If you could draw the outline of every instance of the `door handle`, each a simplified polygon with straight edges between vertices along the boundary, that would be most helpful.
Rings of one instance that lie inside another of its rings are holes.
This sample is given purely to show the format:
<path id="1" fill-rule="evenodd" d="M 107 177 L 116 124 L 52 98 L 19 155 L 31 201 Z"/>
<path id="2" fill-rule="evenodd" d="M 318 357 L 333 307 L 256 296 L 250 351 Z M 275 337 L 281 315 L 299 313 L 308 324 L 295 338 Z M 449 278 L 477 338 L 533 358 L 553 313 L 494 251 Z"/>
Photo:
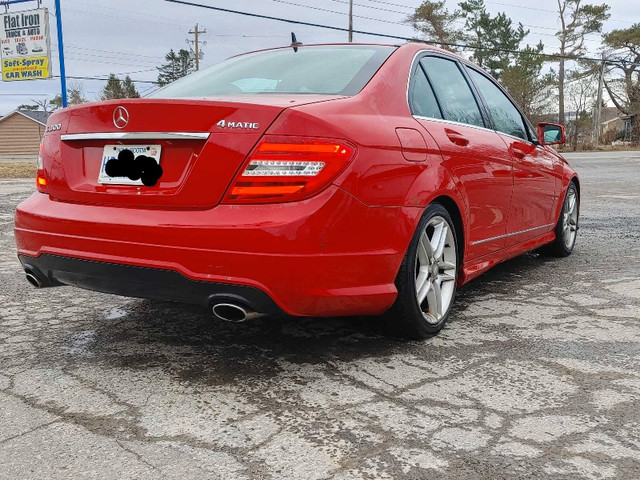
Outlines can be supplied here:
<path id="1" fill-rule="evenodd" d="M 456 145 L 461 146 L 466 146 L 469 144 L 469 140 L 465 137 L 459 133 L 453 130 L 449 129 L 445 129 L 445 132 L 450 141 Z"/>
<path id="2" fill-rule="evenodd" d="M 514 145 L 512 145 L 511 148 L 511 152 L 516 158 L 520 159 L 524 158 L 527 154 L 527 152 L 522 149 L 521 148 Z"/>

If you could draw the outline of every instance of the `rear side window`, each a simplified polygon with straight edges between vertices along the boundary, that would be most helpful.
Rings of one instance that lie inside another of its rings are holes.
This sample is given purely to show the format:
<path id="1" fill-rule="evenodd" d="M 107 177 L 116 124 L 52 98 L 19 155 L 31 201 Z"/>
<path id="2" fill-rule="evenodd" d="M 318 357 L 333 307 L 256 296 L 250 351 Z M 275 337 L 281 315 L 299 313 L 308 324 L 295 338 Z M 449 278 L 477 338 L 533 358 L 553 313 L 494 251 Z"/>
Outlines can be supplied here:
<path id="1" fill-rule="evenodd" d="M 234 57 L 178 80 L 151 94 L 148 98 L 175 98 L 231 95 L 284 94 L 310 94 L 355 95 L 365 86 L 386 60 L 394 52 L 396 47 L 377 45 L 363 45 L 359 46 L 301 46 L 295 51 L 291 48 L 262 51 Z"/>
<path id="2" fill-rule="evenodd" d="M 468 69 L 470 76 L 480 92 L 486 103 L 492 120 L 497 131 L 527 140 L 528 140 L 527 131 L 522 116 L 518 110 L 509 99 L 490 79 L 478 72 L 472 69 Z"/>
<path id="3" fill-rule="evenodd" d="M 425 73 L 419 63 L 414 74 L 412 81 L 410 93 L 410 102 L 412 113 L 415 115 L 432 118 L 437 118 L 441 119 L 442 115 L 433 91 L 429 83 Z"/>
<path id="4" fill-rule="evenodd" d="M 428 75 L 442 110 L 443 116 L 447 120 L 478 126 L 484 126 L 483 119 L 477 102 L 465 78 L 455 62 L 441 57 L 424 57 L 420 62 Z"/>

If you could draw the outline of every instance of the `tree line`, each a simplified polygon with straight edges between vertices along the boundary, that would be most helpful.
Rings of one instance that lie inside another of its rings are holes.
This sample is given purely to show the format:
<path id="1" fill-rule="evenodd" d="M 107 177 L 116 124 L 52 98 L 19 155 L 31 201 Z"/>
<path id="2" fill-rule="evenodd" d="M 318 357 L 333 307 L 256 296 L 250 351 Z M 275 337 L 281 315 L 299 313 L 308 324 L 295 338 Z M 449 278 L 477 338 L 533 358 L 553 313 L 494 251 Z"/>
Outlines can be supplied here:
<path id="1" fill-rule="evenodd" d="M 176 53 L 172 48 L 165 56 L 165 63 L 156 68 L 158 72 L 157 85 L 164 86 L 195 71 L 195 58 L 192 51 L 181 49 Z M 140 94 L 133 81 L 128 74 L 121 79 L 112 72 L 108 77 L 104 86 L 98 96 L 97 100 L 107 100 L 127 98 L 140 98 Z M 32 99 L 32 104 L 23 104 L 18 106 L 18 110 L 41 110 L 48 112 L 62 107 L 62 100 L 61 95 L 57 95 L 50 99 Z M 67 105 L 78 105 L 90 101 L 85 93 L 83 84 L 78 81 L 70 81 L 67 88 Z"/>

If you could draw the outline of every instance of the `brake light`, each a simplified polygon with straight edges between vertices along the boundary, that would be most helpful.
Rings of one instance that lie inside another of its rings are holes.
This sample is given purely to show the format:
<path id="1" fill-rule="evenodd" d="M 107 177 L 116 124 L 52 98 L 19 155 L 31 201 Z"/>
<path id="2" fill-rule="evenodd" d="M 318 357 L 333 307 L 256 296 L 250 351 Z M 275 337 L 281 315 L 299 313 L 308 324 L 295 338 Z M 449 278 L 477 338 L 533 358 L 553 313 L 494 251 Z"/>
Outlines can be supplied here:
<path id="1" fill-rule="evenodd" d="M 315 194 L 326 186 L 338 175 L 354 156 L 355 147 L 342 140 L 300 137 L 275 137 L 263 139 L 247 160 L 229 188 L 223 203 L 262 203 L 285 202 L 300 200 Z"/>
<path id="2" fill-rule="evenodd" d="M 43 142 L 41 142 L 37 159 L 37 169 L 36 182 L 38 191 L 44 193 L 48 193 L 48 190 L 46 174 L 44 169 L 43 154 L 44 146 Z"/>

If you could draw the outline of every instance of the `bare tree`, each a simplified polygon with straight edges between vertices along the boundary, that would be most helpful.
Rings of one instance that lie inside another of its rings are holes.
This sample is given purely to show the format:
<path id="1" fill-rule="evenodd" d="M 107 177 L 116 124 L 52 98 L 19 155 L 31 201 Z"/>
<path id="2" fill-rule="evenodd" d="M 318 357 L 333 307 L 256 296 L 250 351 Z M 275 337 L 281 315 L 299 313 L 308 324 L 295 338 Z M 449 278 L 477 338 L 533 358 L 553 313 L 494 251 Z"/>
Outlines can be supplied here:
<path id="1" fill-rule="evenodd" d="M 592 117 L 591 112 L 596 96 L 597 82 L 594 75 L 594 71 L 589 69 L 583 72 L 573 72 L 568 78 L 566 91 L 568 102 L 573 113 L 572 118 L 568 124 L 568 134 L 572 150 L 576 152 L 579 140 L 584 133 L 589 131 L 592 125 Z"/>
<path id="2" fill-rule="evenodd" d="M 69 85 L 68 92 L 68 101 L 69 105 L 76 105 L 84 103 L 88 101 L 85 96 L 84 90 L 84 86 L 81 82 L 77 81 L 71 81 Z"/>
<path id="3" fill-rule="evenodd" d="M 85 95 L 84 90 L 84 85 L 79 81 L 72 81 L 68 83 L 67 93 L 67 97 L 68 105 L 76 105 L 84 103 L 88 101 Z M 56 108 L 62 108 L 62 99 L 61 95 L 55 95 L 51 101 L 51 104 Z"/>
<path id="4" fill-rule="evenodd" d="M 632 132 L 632 141 L 636 142 L 640 140 L 640 125 L 638 119 L 640 113 L 640 24 L 636 24 L 626 29 L 615 30 L 605 35 L 604 40 L 605 45 L 613 49 L 620 49 L 624 50 L 619 55 L 617 61 L 612 63 L 612 72 L 620 76 L 605 78 L 604 84 L 610 98 L 619 111 L 631 118 Z"/>
<path id="5" fill-rule="evenodd" d="M 558 85 L 559 101 L 559 123 L 565 123 L 565 97 L 564 87 L 566 74 L 565 69 L 566 61 L 585 53 L 585 35 L 601 32 L 604 21 L 610 17 L 609 11 L 610 7 L 605 4 L 599 5 L 583 4 L 581 0 L 557 0 L 559 17 L 561 28 L 556 34 L 560 42 L 559 57 Z"/>
<path id="6" fill-rule="evenodd" d="M 46 113 L 48 113 L 54 110 L 55 110 L 55 105 L 52 104 L 47 98 L 40 100 L 35 99 L 31 99 L 31 100 L 38 108 L 42 110 Z"/>

